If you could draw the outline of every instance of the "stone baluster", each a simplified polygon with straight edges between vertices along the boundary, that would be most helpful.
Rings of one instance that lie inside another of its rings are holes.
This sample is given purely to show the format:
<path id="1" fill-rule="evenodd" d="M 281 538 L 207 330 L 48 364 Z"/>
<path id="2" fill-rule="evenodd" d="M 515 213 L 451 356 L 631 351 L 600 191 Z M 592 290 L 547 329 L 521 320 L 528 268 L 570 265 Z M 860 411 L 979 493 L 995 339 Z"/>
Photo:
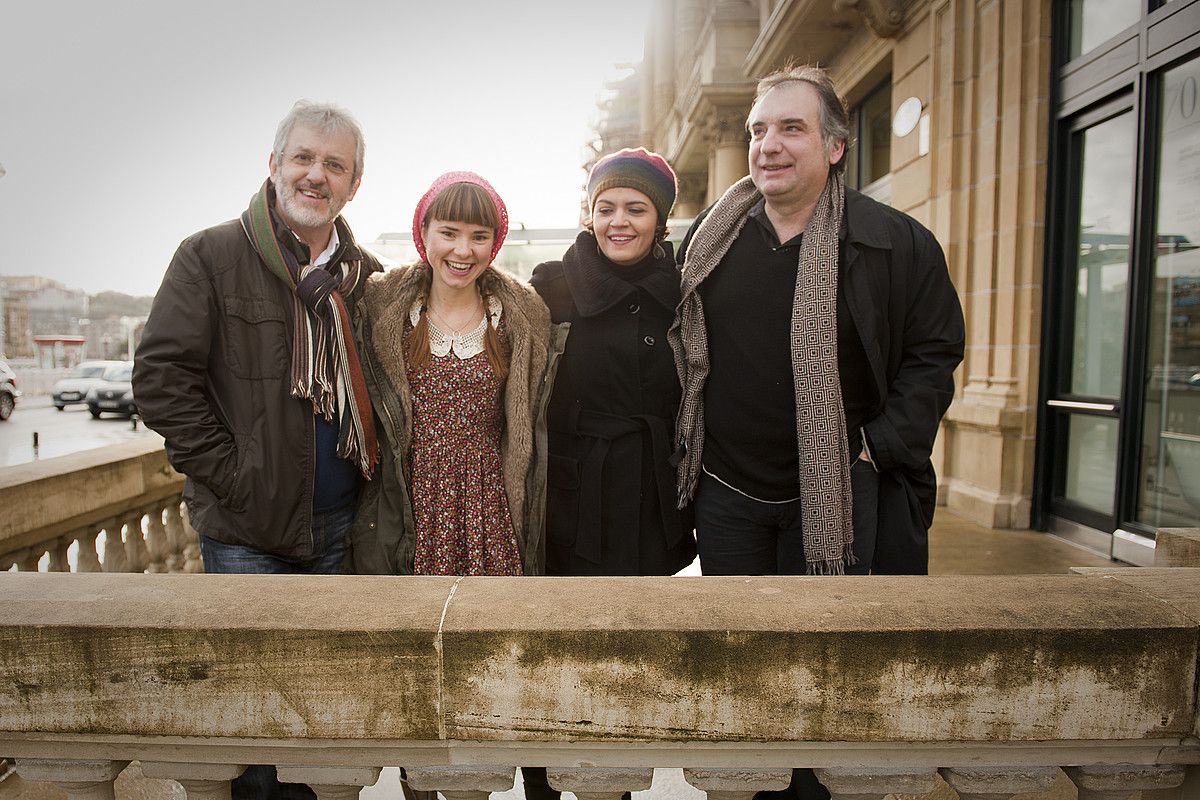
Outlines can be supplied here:
<path id="1" fill-rule="evenodd" d="M 139 573 L 145 571 L 149 563 L 149 554 L 141 524 L 143 515 L 141 510 L 136 510 L 126 514 L 123 519 L 124 537 L 127 559 L 127 567 L 126 571 Z"/>
<path id="2" fill-rule="evenodd" d="M 161 573 L 169 571 L 170 544 L 163 520 L 163 507 L 161 501 L 144 509 L 144 514 L 147 518 L 147 531 L 146 540 L 148 555 L 148 563 L 146 571 L 152 573 Z"/>
<path id="3" fill-rule="evenodd" d="M 173 502 L 168 509 L 168 525 L 172 525 L 172 520 L 178 520 L 179 529 L 178 540 L 183 543 L 181 549 L 183 557 L 183 571 L 189 573 L 203 573 L 204 569 L 198 534 L 189 522 L 186 507 L 179 502 Z"/>
<path id="4" fill-rule="evenodd" d="M 167 537 L 169 554 L 167 558 L 168 569 L 172 572 L 183 572 L 185 567 L 185 549 L 187 545 L 187 534 L 184 529 L 182 516 L 180 510 L 180 499 L 177 495 L 165 500 L 164 510 L 165 528 Z"/>
<path id="5" fill-rule="evenodd" d="M 1186 769 L 1182 766 L 1173 766 L 1117 764 L 1076 767 L 1065 767 L 1064 771 L 1078 789 L 1078 800 L 1126 800 L 1136 792 L 1173 789 L 1182 785 Z"/>
<path id="6" fill-rule="evenodd" d="M 28 549 L 19 549 L 0 554 L 0 571 L 10 571 L 15 565 L 18 571 L 23 571 L 22 565 L 28 557 Z"/>
<path id="7" fill-rule="evenodd" d="M 246 764 L 177 764 L 173 762 L 142 762 L 142 774 L 148 777 L 179 783 L 187 794 L 187 800 L 229 800 L 230 793 L 229 782 L 246 771 Z"/>
<path id="8" fill-rule="evenodd" d="M 141 766 L 143 774 L 148 778 L 174 780 L 183 787 L 189 800 L 230 800 L 231 796 L 230 782 L 246 769 L 244 765 L 158 762 L 142 761 Z"/>
<path id="9" fill-rule="evenodd" d="M 286 766 L 282 765 L 276 768 L 280 783 L 291 783 L 306 784 L 313 790 L 319 800 L 353 800 L 359 796 L 363 787 L 373 785 L 378 781 L 382 768 L 372 767 L 303 766 Z"/>
<path id="10" fill-rule="evenodd" d="M 817 779 L 830 792 L 831 800 L 881 800 L 889 794 L 899 794 L 923 796 L 933 791 L 937 785 L 937 770 L 933 768 L 915 768 L 907 770 L 899 770 L 891 768 L 815 768 L 814 772 Z"/>
<path id="11" fill-rule="evenodd" d="M 561 792 L 566 791 L 573 792 L 579 800 L 620 800 L 624 793 L 649 789 L 652 785 L 654 772 L 652 768 L 548 768 L 547 779 L 550 786 Z"/>
<path id="12" fill-rule="evenodd" d="M 515 767 L 477 767 L 437 766 L 433 767 L 410 767 L 406 769 L 409 787 L 417 791 L 439 792 L 448 800 L 488 800 L 489 793 L 507 791 L 513 788 L 515 781 Z"/>
<path id="13" fill-rule="evenodd" d="M 16 765 L 17 772 L 25 781 L 52 782 L 65 791 L 69 800 L 115 800 L 113 782 L 128 763 L 127 761 L 97 761 L 38 759 L 19 759 Z"/>
<path id="14" fill-rule="evenodd" d="M 99 526 L 91 525 L 78 531 L 73 535 L 78 546 L 77 555 L 76 571 L 81 573 L 88 572 L 101 572 L 102 568 L 97 551 L 97 538 L 100 531 Z"/>
<path id="15" fill-rule="evenodd" d="M 1034 792 L 1043 792 L 1049 789 L 1059 774 L 1058 767 L 998 767 L 994 768 L 943 768 L 939 770 L 943 778 L 958 794 L 961 800 L 1009 800 L 1013 795 Z"/>
<path id="16" fill-rule="evenodd" d="M 46 548 L 42 546 L 34 546 L 22 551 L 18 562 L 18 570 L 26 572 L 37 572 L 39 568 L 39 564 L 42 557 L 46 552 Z"/>
<path id="17" fill-rule="evenodd" d="M 754 794 L 759 791 L 777 791 L 785 789 L 791 784 L 792 769 L 692 769 L 684 768 L 684 779 L 695 788 L 707 792 L 709 800 L 752 800 Z"/>
<path id="18" fill-rule="evenodd" d="M 69 537 L 60 537 L 51 543 L 48 550 L 50 556 L 48 569 L 52 572 L 71 572 L 68 556 L 68 549 L 73 540 Z"/>
<path id="19" fill-rule="evenodd" d="M 126 550 L 122 536 L 122 525 L 119 519 L 114 518 L 103 523 L 105 538 L 103 550 L 103 571 L 107 573 L 127 572 L 127 559 Z"/>

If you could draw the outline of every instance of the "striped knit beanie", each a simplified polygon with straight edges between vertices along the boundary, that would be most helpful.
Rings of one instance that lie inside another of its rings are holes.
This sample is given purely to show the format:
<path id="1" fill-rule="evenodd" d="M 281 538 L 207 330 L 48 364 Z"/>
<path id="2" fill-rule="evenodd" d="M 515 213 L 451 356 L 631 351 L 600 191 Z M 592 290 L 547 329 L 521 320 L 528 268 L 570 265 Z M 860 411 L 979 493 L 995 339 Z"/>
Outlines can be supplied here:
<path id="1" fill-rule="evenodd" d="M 660 222 L 665 222 L 674 203 L 677 192 L 677 182 L 675 173 L 663 157 L 644 148 L 624 148 L 597 161 L 590 172 L 587 187 L 589 211 L 593 210 L 599 194 L 608 189 L 618 187 L 632 188 L 648 196 L 656 209 Z"/>

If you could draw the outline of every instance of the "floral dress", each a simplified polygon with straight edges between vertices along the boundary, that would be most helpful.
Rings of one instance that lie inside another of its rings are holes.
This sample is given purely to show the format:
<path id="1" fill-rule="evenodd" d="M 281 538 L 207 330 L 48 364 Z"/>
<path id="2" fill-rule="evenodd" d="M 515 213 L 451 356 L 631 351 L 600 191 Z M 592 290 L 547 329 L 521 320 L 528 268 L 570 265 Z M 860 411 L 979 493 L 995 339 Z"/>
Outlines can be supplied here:
<path id="1" fill-rule="evenodd" d="M 489 317 L 503 339 L 505 332 L 499 302 L 493 299 L 486 317 L 475 330 L 455 337 L 429 324 L 431 358 L 421 370 L 406 368 L 412 394 L 413 436 L 410 454 L 411 495 L 415 526 L 414 574 L 446 575 L 521 575 L 521 559 L 504 486 L 500 445 L 504 421 L 502 399 L 503 381 L 494 373 L 482 345 Z M 404 350 L 419 318 L 419 306 L 414 306 L 404 333 Z"/>

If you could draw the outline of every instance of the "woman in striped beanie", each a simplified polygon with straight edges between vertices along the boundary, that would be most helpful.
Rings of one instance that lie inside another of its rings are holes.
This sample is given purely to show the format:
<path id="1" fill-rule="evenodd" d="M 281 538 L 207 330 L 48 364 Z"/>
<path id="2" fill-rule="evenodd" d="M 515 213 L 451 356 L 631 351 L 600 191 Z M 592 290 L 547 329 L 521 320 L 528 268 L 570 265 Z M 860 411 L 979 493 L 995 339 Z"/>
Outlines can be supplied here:
<path id="1" fill-rule="evenodd" d="M 534 270 L 531 282 L 548 306 L 554 323 L 571 323 L 548 414 L 550 459 L 547 483 L 547 575 L 670 575 L 692 562 L 695 552 L 690 513 L 675 508 L 674 470 L 669 463 L 680 391 L 666 334 L 680 298 L 680 278 L 665 225 L 677 193 L 676 175 L 664 158 L 641 147 L 606 155 L 594 164 L 586 184 L 590 220 L 560 261 L 544 262 Z"/>

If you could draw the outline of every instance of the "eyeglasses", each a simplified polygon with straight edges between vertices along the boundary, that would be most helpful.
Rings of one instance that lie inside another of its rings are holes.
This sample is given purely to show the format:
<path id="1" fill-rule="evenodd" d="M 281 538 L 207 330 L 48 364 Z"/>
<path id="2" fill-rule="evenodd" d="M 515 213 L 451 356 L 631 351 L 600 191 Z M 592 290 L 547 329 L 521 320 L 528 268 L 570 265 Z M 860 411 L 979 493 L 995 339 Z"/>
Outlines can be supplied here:
<path id="1" fill-rule="evenodd" d="M 307 170 L 311 168 L 318 160 L 313 154 L 302 151 L 286 156 L 287 161 L 294 166 Z M 350 170 L 338 160 L 325 159 L 320 161 L 321 165 L 328 174 L 340 177 L 345 176 Z"/>

